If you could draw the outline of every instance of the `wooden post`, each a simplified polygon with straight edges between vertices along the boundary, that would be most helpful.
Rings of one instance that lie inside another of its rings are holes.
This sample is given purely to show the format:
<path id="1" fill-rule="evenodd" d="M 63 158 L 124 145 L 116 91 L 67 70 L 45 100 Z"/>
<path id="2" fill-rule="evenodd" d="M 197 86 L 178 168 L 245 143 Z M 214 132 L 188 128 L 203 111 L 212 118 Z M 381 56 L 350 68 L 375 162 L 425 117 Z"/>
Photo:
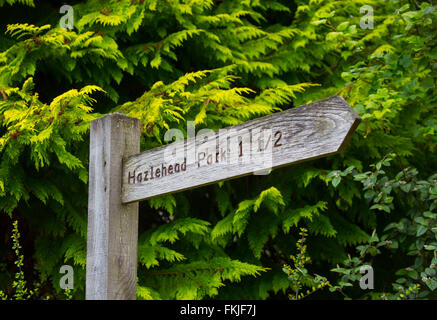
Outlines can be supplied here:
<path id="1" fill-rule="evenodd" d="M 140 151 L 140 121 L 120 113 L 112 113 L 91 122 L 90 137 L 89 180 L 87 251 L 86 280 L 86 299 L 91 300 L 136 299 L 137 253 L 138 231 L 138 202 L 127 204 L 122 204 L 121 199 L 122 173 L 122 161 L 124 157 L 136 154 Z"/>
<path id="2" fill-rule="evenodd" d="M 91 122 L 90 143 L 87 254 L 86 283 L 86 299 L 112 300 L 117 299 L 123 300 L 136 299 L 137 256 L 138 234 L 138 202 L 151 197 L 184 190 L 216 182 L 235 178 L 263 170 L 279 167 L 342 152 L 350 139 L 361 119 L 343 98 L 336 96 L 314 102 L 310 104 L 250 121 L 204 136 L 200 139 L 194 138 L 149 150 L 140 154 L 140 120 L 118 113 L 109 114 Z M 171 156 L 174 146 L 182 147 L 183 155 L 195 155 L 178 161 Z M 266 136 L 256 133 L 267 131 Z M 205 137 L 210 141 L 205 144 Z"/>

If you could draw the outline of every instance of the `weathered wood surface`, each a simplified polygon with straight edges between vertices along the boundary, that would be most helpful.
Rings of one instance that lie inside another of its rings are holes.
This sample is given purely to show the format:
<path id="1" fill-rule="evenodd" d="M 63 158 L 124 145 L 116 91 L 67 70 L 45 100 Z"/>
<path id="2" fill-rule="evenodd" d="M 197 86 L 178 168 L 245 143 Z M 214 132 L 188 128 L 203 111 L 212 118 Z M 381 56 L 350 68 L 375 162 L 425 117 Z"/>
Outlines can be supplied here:
<path id="1" fill-rule="evenodd" d="M 302 106 L 253 120 L 209 134 L 180 141 L 125 158 L 123 162 L 122 185 L 122 203 L 128 203 L 145 199 L 155 196 L 188 189 L 250 174 L 341 152 L 346 146 L 361 119 L 342 97 L 335 96 Z"/>
<path id="2" fill-rule="evenodd" d="M 134 118 L 130 118 L 122 114 L 116 113 L 107 115 L 91 122 L 89 169 L 88 229 L 87 236 L 86 295 L 86 300 L 136 299 L 137 252 L 138 230 L 138 203 L 126 204 L 121 204 L 122 162 L 122 157 L 139 153 L 140 121 Z"/>

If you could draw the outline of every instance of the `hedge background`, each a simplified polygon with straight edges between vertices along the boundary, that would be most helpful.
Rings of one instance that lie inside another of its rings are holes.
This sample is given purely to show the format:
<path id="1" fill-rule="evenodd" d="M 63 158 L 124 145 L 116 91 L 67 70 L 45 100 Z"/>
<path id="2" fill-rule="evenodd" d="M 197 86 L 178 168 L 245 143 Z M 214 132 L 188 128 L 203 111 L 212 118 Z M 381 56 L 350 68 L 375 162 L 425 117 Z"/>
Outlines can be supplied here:
<path id="1" fill-rule="evenodd" d="M 196 132 L 203 128 L 217 129 L 333 95 L 343 96 L 363 119 L 346 151 L 339 155 L 275 170 L 268 176 L 252 176 L 140 202 L 138 299 L 285 299 L 296 290 L 296 283 L 282 267 L 291 263 L 290 255 L 295 253 L 300 227 L 308 228 L 307 247 L 312 263 L 307 266 L 311 273 L 323 275 L 333 284 L 340 282 L 337 288 L 318 290 L 310 297 L 336 299 L 345 297 L 382 299 L 389 294 L 413 298 L 435 297 L 436 231 L 436 179 L 431 176 L 437 168 L 436 137 L 437 13 L 435 3 L 402 0 L 372 1 L 156 0 L 69 1 L 74 10 L 74 30 L 62 29 L 59 24 L 61 2 L 0 0 L 0 234 L 0 290 L 13 297 L 17 257 L 12 249 L 12 221 L 18 220 L 24 278 L 27 288 L 39 288 L 32 298 L 66 298 L 59 287 L 60 265 L 71 264 L 75 271 L 73 298 L 83 299 L 85 283 L 89 122 L 109 112 L 121 112 L 142 120 L 141 151 L 164 144 L 163 135 L 170 128 L 187 129 L 187 121 L 195 121 Z M 360 290 L 356 276 L 360 262 L 372 265 L 375 271 L 375 290 Z M 359 10 L 369 4 L 373 10 L 373 28 L 361 28 L 360 21 L 369 24 L 368 10 Z M 354 264 L 347 257 L 357 255 L 356 246 L 369 244 Z M 386 227 L 401 221 L 406 222 L 394 234 L 386 233 Z M 416 284 L 422 285 L 412 295 L 405 291 Z M 344 262 L 347 269 L 330 271 Z M 388 179 L 377 180 L 376 170 Z M 395 173 L 408 172 L 404 180 Z M 382 160 L 378 167 L 369 166 Z"/>

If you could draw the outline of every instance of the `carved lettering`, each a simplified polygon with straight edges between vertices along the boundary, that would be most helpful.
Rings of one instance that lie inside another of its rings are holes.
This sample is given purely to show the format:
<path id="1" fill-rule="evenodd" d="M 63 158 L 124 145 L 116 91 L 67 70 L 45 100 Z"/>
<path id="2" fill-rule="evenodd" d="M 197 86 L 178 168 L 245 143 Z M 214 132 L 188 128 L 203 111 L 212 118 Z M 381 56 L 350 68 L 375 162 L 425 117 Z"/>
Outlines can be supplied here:
<path id="1" fill-rule="evenodd" d="M 242 157 L 244 156 L 243 161 L 249 161 L 246 157 L 250 157 L 253 152 L 266 152 L 270 142 L 272 135 L 268 135 L 268 139 L 265 139 L 267 134 L 263 133 L 254 140 L 259 142 L 258 143 L 251 148 L 251 146 L 243 146 L 243 144 L 251 143 L 252 133 L 251 131 L 250 139 L 245 140 L 241 138 L 233 144 L 238 146 L 237 149 L 228 150 L 228 146 L 222 147 L 220 145 L 216 147 L 216 153 L 209 153 L 207 148 L 205 151 L 197 152 L 197 168 L 204 166 L 210 166 L 214 164 L 226 163 L 228 160 L 232 161 L 233 157 Z M 167 165 L 163 163 L 154 167 L 152 166 L 146 170 L 136 174 L 136 172 L 128 172 L 128 184 L 142 183 L 153 179 L 157 179 L 182 172 L 187 171 L 187 158 L 185 157 L 183 162 L 171 164 Z M 281 140 L 282 136 L 282 131 L 276 131 L 272 141 L 274 147 L 282 146 Z M 248 151 L 243 155 L 243 148 Z"/>
<path id="2" fill-rule="evenodd" d="M 135 170 L 132 175 L 130 171 L 129 170 L 128 177 L 128 184 L 130 184 L 132 179 L 132 183 L 136 183 L 135 182 Z"/>
<path id="3" fill-rule="evenodd" d="M 221 148 L 221 160 L 222 162 L 226 161 L 226 149 Z"/>
<path id="4" fill-rule="evenodd" d="M 167 168 L 163 165 L 165 164 L 162 164 L 161 171 L 161 176 L 163 177 L 167 175 Z"/>
<path id="5" fill-rule="evenodd" d="M 283 145 L 280 143 L 279 142 L 282 137 L 282 133 L 281 131 L 277 131 L 274 135 L 277 139 L 274 144 L 274 147 L 278 147 Z"/>
<path id="6" fill-rule="evenodd" d="M 198 157 L 198 167 L 200 167 L 200 161 L 205 159 L 206 153 L 204 152 L 199 152 Z M 201 159 L 201 157 L 202 153 L 203 155 Z"/>
<path id="7" fill-rule="evenodd" d="M 260 136 L 260 139 L 258 140 L 259 144 L 259 148 L 258 151 L 262 152 L 263 151 L 267 149 L 270 141 L 271 140 L 271 136 L 269 134 L 269 138 L 268 136 L 266 144 L 263 149 L 263 141 L 264 143 L 263 138 L 262 140 Z"/>

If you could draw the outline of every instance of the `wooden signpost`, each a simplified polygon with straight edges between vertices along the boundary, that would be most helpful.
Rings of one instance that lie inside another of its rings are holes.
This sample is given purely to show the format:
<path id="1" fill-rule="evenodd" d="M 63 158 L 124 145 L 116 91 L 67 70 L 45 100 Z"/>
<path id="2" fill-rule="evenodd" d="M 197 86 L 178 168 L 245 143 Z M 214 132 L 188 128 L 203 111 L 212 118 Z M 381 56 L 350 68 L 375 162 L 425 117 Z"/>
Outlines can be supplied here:
<path id="1" fill-rule="evenodd" d="M 341 152 L 345 148 L 361 119 L 342 97 L 336 96 L 246 122 L 242 124 L 188 139 L 178 141 L 139 154 L 140 134 L 140 120 L 117 113 L 107 115 L 91 122 L 90 158 L 89 167 L 89 194 L 86 287 L 86 299 L 136 299 L 138 216 L 138 201 L 156 196 L 189 189 L 250 174 L 267 174 L 271 169 L 326 156 Z"/>

